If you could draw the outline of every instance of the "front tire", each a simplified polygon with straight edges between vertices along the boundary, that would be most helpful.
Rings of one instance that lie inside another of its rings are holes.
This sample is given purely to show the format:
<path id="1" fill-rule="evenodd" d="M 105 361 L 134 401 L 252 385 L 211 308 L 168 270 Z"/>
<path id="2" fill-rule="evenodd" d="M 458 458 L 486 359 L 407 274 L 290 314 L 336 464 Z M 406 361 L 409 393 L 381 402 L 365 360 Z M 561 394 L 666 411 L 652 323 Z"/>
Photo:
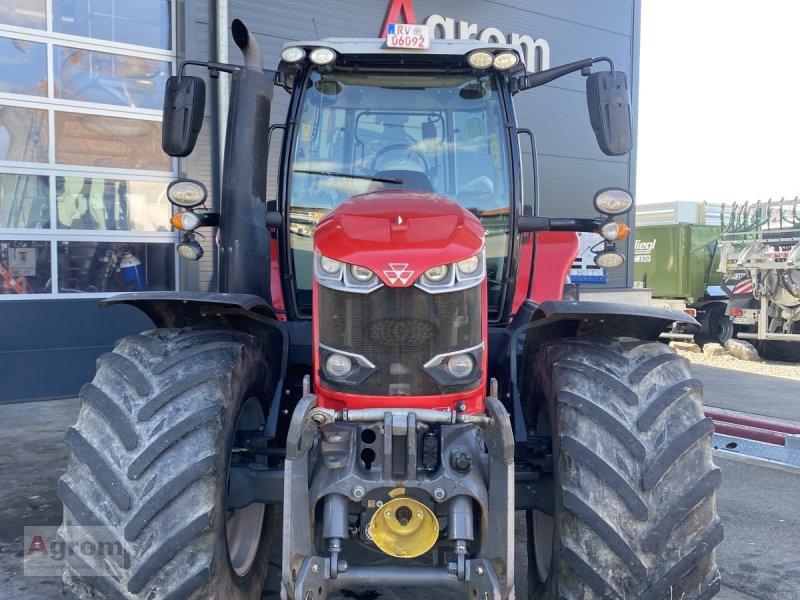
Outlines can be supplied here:
<path id="1" fill-rule="evenodd" d="M 82 404 L 77 424 L 66 432 L 70 455 L 68 466 L 57 487 L 64 506 L 64 521 L 59 535 L 70 547 L 112 540 L 124 551 L 118 556 L 78 555 L 67 557 L 64 579 L 65 594 L 74 598 L 184 599 L 215 598 L 254 600 L 260 596 L 266 575 L 272 510 L 256 504 L 237 511 L 227 511 L 228 477 L 236 428 L 255 429 L 263 422 L 264 409 L 272 395 L 270 371 L 262 344 L 252 336 L 229 330 L 191 329 L 160 329 L 122 339 L 113 351 L 99 357 L 96 378 L 81 389 Z"/>
<path id="2" fill-rule="evenodd" d="M 549 415 L 555 467 L 555 498 L 551 537 L 536 541 L 535 532 L 546 532 L 545 515 L 528 514 L 529 598 L 539 600 L 565 598 L 647 600 L 674 599 L 696 600 L 711 598 L 721 588 L 714 550 L 722 539 L 722 528 L 716 510 L 716 490 L 720 483 L 720 471 L 712 462 L 710 438 L 714 424 L 702 414 L 701 382 L 691 378 L 687 362 L 666 345 L 654 342 L 593 338 L 577 338 L 546 343 L 538 354 L 533 404 Z M 542 564 L 549 556 L 549 571 L 542 577 Z"/>

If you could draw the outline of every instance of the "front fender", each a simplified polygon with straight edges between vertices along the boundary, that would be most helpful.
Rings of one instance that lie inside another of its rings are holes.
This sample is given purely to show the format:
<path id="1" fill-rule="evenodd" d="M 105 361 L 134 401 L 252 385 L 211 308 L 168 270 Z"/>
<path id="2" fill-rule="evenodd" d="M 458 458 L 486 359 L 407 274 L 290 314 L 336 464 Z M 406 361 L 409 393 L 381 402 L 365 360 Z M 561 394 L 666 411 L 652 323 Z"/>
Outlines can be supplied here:
<path id="1" fill-rule="evenodd" d="M 117 304 L 128 304 L 140 310 L 148 316 L 158 328 L 177 328 L 197 326 L 234 329 L 258 337 L 266 344 L 274 370 L 273 380 L 278 381 L 285 376 L 287 369 L 289 338 L 284 325 L 276 319 L 274 311 L 264 299 L 256 295 L 203 292 L 178 292 L 162 291 L 117 294 L 100 302 L 101 309 Z"/>
<path id="2" fill-rule="evenodd" d="M 591 335 L 599 337 L 629 337 L 645 340 L 658 340 L 660 334 L 674 322 L 678 322 L 687 326 L 690 330 L 699 329 L 699 323 L 692 317 L 684 312 L 656 307 L 609 302 L 577 301 L 545 301 L 538 306 L 533 315 L 531 322 L 522 329 L 527 329 L 526 346 L 532 343 L 537 344 L 550 339 Z"/>

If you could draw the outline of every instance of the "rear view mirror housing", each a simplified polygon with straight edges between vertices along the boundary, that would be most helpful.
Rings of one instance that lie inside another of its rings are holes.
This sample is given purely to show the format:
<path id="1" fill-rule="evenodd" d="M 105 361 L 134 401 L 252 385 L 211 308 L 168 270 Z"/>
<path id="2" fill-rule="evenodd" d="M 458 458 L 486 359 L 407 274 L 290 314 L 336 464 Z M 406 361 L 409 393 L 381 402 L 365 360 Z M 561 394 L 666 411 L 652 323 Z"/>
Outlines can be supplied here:
<path id="1" fill-rule="evenodd" d="M 172 76 L 167 81 L 165 90 L 162 125 L 162 148 L 167 155 L 175 157 L 184 157 L 189 155 L 193 150 L 202 126 L 205 103 L 205 83 L 202 78 L 191 76 Z"/>
<path id="2" fill-rule="evenodd" d="M 588 108 L 592 127 L 595 133 L 599 145 L 604 154 L 611 156 L 619 156 L 628 153 L 632 147 L 632 135 L 630 94 L 626 74 L 620 71 L 600 71 L 588 75 L 586 84 Z"/>

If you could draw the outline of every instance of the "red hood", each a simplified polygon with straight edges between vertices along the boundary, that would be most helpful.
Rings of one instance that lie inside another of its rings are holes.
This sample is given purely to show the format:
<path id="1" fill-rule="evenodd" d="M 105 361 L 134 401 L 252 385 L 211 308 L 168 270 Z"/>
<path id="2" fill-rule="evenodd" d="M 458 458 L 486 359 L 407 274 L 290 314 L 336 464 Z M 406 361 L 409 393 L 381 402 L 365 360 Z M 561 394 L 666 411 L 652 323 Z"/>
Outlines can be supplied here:
<path id="1" fill-rule="evenodd" d="M 465 259 L 481 251 L 484 243 L 484 230 L 479 220 L 455 202 L 445 197 L 431 193 L 403 190 L 373 192 L 353 197 L 340 205 L 319 222 L 314 233 L 314 246 L 324 255 L 344 262 L 370 268 L 387 285 L 397 287 L 409 287 L 423 272 L 432 267 Z M 390 282 L 384 271 L 392 272 L 395 283 Z M 406 276 L 399 278 L 393 275 L 401 272 Z"/>

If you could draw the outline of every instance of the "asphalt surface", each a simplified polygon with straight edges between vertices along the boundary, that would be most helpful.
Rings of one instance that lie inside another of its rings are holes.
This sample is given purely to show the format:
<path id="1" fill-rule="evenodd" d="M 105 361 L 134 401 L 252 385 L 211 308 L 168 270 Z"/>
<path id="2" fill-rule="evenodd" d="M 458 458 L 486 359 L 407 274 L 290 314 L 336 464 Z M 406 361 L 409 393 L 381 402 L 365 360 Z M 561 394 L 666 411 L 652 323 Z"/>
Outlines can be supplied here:
<path id="1" fill-rule="evenodd" d="M 706 406 L 748 413 L 783 420 L 800 422 L 800 382 L 785 378 L 767 376 L 702 365 L 692 364 L 692 373 L 704 383 L 704 399 Z"/>
<path id="2" fill-rule="evenodd" d="M 716 551 L 723 578 L 723 588 L 717 600 L 800 600 L 800 554 L 797 541 L 800 537 L 800 470 L 780 468 L 761 462 L 717 454 L 716 461 L 723 473 L 723 483 L 718 495 L 718 509 L 725 527 L 725 539 Z M 61 520 L 61 506 L 55 494 L 56 482 L 66 467 L 67 451 L 63 441 L 65 429 L 77 419 L 78 401 L 71 399 L 0 406 L 0 600 L 43 600 L 61 597 L 59 577 L 24 577 L 23 572 L 23 526 L 57 526 Z M 706 404 L 716 407 L 800 422 L 800 382 L 694 365 L 695 374 L 706 384 Z M 330 599 L 391 600 L 413 597 L 417 600 L 460 600 L 460 596 L 433 590 L 405 589 L 348 591 L 335 595 Z M 276 599 L 279 565 L 273 565 L 263 599 Z M 524 572 L 524 549 L 518 545 L 518 572 Z"/>

